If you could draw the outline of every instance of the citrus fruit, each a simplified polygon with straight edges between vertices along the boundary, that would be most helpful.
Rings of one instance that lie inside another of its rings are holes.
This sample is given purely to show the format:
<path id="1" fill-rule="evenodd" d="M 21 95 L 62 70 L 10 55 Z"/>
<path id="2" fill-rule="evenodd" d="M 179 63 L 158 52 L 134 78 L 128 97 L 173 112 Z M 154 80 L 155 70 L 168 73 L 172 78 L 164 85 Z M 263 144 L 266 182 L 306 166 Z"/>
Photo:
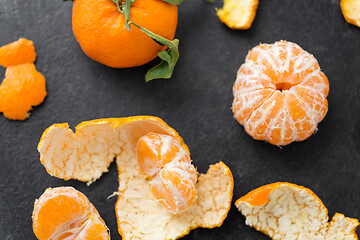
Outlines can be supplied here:
<path id="1" fill-rule="evenodd" d="M 265 140 L 275 145 L 287 145 L 294 141 L 301 141 L 306 139 L 316 131 L 318 123 L 324 119 L 328 109 L 328 103 L 326 98 L 329 91 L 329 84 L 326 76 L 320 69 L 319 65 L 314 56 L 308 53 L 295 43 L 284 41 L 280 41 L 273 44 L 261 44 L 250 50 L 246 58 L 245 62 L 240 68 L 237 74 L 237 78 L 233 88 L 234 99 L 232 109 L 235 117 L 239 123 L 243 125 L 248 134 L 257 140 Z"/>
<path id="2" fill-rule="evenodd" d="M 176 239 L 189 233 L 190 230 L 198 227 L 213 228 L 221 225 L 229 212 L 233 191 L 233 178 L 231 172 L 227 166 L 221 162 L 211 166 L 206 174 L 201 173 L 195 186 L 197 197 L 189 207 L 177 213 L 172 212 L 159 202 L 159 198 L 171 200 L 175 197 L 166 195 L 155 196 L 155 194 L 162 191 L 152 189 L 150 175 L 157 176 L 156 171 L 152 170 L 144 165 L 139 164 L 137 146 L 142 144 L 140 139 L 150 133 L 165 135 L 165 139 L 170 139 L 172 143 L 165 155 L 171 158 L 162 158 L 158 162 L 154 157 L 149 161 L 155 164 L 160 163 L 179 165 L 166 167 L 163 175 L 165 179 L 170 179 L 170 183 L 164 180 L 164 190 L 179 179 L 173 170 L 189 172 L 189 176 L 196 176 L 193 168 L 188 165 L 189 151 L 179 134 L 159 118 L 148 116 L 138 116 L 134 117 L 102 119 L 84 122 L 78 125 L 74 134 L 66 124 L 56 124 L 48 128 L 43 134 L 38 146 L 42 163 L 50 174 L 65 179 L 75 179 L 92 182 L 101 176 L 105 172 L 112 161 L 116 158 L 119 184 L 118 193 L 118 199 L 115 207 L 118 224 L 118 229 L 123 239 Z M 188 156 L 183 158 L 185 161 L 176 161 L 170 157 L 176 155 L 177 147 L 180 152 L 184 151 Z M 142 145 L 143 156 L 155 156 Z M 181 186 L 180 190 L 186 188 Z M 191 181 L 195 182 L 191 177 Z"/>
<path id="3" fill-rule="evenodd" d="M 48 188 L 35 203 L 32 217 L 33 223 L 33 230 L 36 236 L 40 240 L 63 240 L 67 239 L 82 240 L 109 240 L 110 238 L 106 225 L 95 208 L 84 194 L 71 187 L 58 187 L 56 188 Z"/>
<path id="4" fill-rule="evenodd" d="M 169 135 L 153 133 L 149 133 L 140 138 L 137 144 L 137 158 L 140 171 L 144 173 L 147 177 L 151 179 L 149 183 L 153 194 L 164 207 L 169 211 L 173 213 L 178 213 L 191 206 L 197 196 L 195 185 L 197 181 L 197 172 L 191 161 L 189 154 L 181 145 L 177 139 Z"/>
<path id="5" fill-rule="evenodd" d="M 217 14 L 221 21 L 229 27 L 233 29 L 240 29 L 245 30 L 250 28 L 255 17 L 259 2 L 259 0 L 224 0 L 224 4 L 223 8 L 222 8 L 217 11 Z"/>
<path id="6" fill-rule="evenodd" d="M 341 0 L 340 4 L 341 6 L 342 12 L 344 17 L 347 22 L 354 25 L 358 27 L 360 27 L 360 0 Z"/>
<path id="7" fill-rule="evenodd" d="M 6 68 L 5 77 L 0 86 L 0 112 L 2 112 L 6 118 L 14 120 L 25 120 L 28 116 L 32 106 L 36 106 L 42 103 L 47 94 L 46 91 L 46 84 L 44 76 L 36 70 L 34 63 L 36 56 L 35 48 L 32 41 L 21 38 L 18 41 L 11 43 L 0 48 L 0 65 Z"/>
<path id="8" fill-rule="evenodd" d="M 120 13 L 115 3 L 110 0 L 75 0 L 73 7 L 72 25 L 74 34 L 82 49 L 89 57 L 98 62 L 114 68 L 127 68 L 142 65 L 154 59 L 160 51 L 165 49 L 155 42 L 137 27 L 132 27 L 130 31 L 126 30 L 124 14 Z M 137 0 L 131 4 L 130 17 L 131 21 L 167 39 L 173 39 L 176 31 L 178 15 L 177 7 L 161 0 Z"/>
<path id="9" fill-rule="evenodd" d="M 250 192 L 236 201 L 235 205 L 246 218 L 246 224 L 267 235 L 273 239 L 291 240 L 310 239 L 318 240 L 329 239 L 337 239 L 358 240 L 355 229 L 359 224 L 358 220 L 346 217 L 342 214 L 336 213 L 329 223 L 328 211 L 322 202 L 311 190 L 304 187 L 289 183 L 283 182 L 279 182 L 260 187 Z"/>

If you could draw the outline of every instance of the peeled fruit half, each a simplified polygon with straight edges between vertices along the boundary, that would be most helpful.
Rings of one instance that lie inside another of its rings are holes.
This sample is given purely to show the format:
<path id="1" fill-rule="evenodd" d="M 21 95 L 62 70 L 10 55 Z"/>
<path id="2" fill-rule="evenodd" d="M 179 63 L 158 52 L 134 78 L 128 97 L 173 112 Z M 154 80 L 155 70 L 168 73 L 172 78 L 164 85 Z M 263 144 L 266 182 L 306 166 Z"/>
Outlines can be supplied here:
<path id="1" fill-rule="evenodd" d="M 342 12 L 346 21 L 351 24 L 356 25 L 354 26 L 360 27 L 360 0 L 341 0 L 340 4 L 341 6 Z"/>
<path id="2" fill-rule="evenodd" d="M 279 182 L 260 187 L 250 192 L 236 201 L 235 205 L 246 218 L 246 224 L 267 235 L 274 240 L 298 240 L 302 239 L 321 240 L 339 239 L 344 240 L 357 240 L 356 228 L 359 224 L 358 220 L 346 217 L 342 214 L 336 213 L 329 223 L 328 211 L 322 202 L 311 190 L 304 187 L 289 183 L 283 182 Z"/>
<path id="3" fill-rule="evenodd" d="M 110 238 L 108 229 L 97 211 L 84 194 L 71 187 L 60 187 L 56 188 L 48 188 L 35 203 L 32 217 L 33 223 L 33 230 L 36 236 L 40 240 L 109 240 Z"/>
<path id="4" fill-rule="evenodd" d="M 224 0 L 224 7 L 220 9 L 216 12 L 221 21 L 229 27 L 233 29 L 238 29 L 245 30 L 250 28 L 255 17 L 259 2 L 259 0 Z"/>
<path id="5" fill-rule="evenodd" d="M 188 234 L 190 230 L 200 227 L 211 228 L 221 226 L 230 208 L 233 192 L 233 177 L 228 167 L 222 162 L 212 165 L 206 174 L 200 174 L 196 183 L 197 174 L 191 163 L 189 150 L 178 133 L 159 118 L 148 116 L 137 116 L 135 117 L 102 119 L 84 122 L 78 125 L 75 133 L 70 130 L 67 124 L 55 124 L 47 129 L 43 134 L 38 146 L 42 163 L 50 174 L 63 179 L 76 179 L 90 183 L 100 177 L 102 173 L 107 171 L 110 164 L 115 158 L 118 167 L 119 181 L 118 198 L 115 209 L 117 214 L 118 230 L 123 239 L 176 239 Z M 154 177 L 162 176 L 164 181 L 154 184 L 150 184 Z M 160 138 L 160 144 L 153 143 L 142 145 L 145 141 Z M 184 196 L 189 196 L 188 200 L 172 205 L 171 201 L 180 199 L 184 200 Z M 179 172 L 188 176 L 189 178 L 178 177 Z M 172 183 L 179 186 L 176 190 L 171 188 Z M 157 149 L 164 149 L 161 155 Z M 195 185 L 195 190 L 191 187 L 191 183 Z M 166 141 L 172 142 L 169 146 Z M 191 195 L 196 192 L 196 196 Z"/>

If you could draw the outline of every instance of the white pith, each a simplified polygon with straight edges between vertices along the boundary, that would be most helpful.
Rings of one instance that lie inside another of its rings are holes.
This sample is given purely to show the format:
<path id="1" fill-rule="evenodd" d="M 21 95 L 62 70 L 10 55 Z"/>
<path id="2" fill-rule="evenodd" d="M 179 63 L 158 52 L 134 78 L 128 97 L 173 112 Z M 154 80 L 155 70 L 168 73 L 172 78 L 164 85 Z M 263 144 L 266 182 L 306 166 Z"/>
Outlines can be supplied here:
<path id="1" fill-rule="evenodd" d="M 253 206 L 245 201 L 237 201 L 236 205 L 239 210 L 246 218 L 246 224 L 264 233 L 274 240 L 336 240 L 357 240 L 355 229 L 358 224 L 357 220 L 345 217 L 341 214 L 335 214 L 331 222 L 328 222 L 328 212 L 320 200 L 306 190 L 300 190 L 296 187 L 285 185 L 281 185 L 272 190 L 268 198 L 268 202 L 260 206 Z"/>

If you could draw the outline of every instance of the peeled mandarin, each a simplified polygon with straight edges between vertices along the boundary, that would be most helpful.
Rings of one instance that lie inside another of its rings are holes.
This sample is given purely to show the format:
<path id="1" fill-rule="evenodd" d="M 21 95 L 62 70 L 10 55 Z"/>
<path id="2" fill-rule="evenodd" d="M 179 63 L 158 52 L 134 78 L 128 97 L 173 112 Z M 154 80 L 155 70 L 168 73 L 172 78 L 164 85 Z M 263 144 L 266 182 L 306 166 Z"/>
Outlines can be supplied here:
<path id="1" fill-rule="evenodd" d="M 328 102 L 326 98 L 329 91 L 329 83 L 327 78 L 321 70 L 317 61 L 314 56 L 305 51 L 297 44 L 285 41 L 280 41 L 273 44 L 261 44 L 250 50 L 243 65 L 238 70 L 236 82 L 234 84 L 233 89 L 234 99 L 232 108 L 234 115 L 238 122 L 244 126 L 246 132 L 256 140 L 264 140 L 274 145 L 282 146 L 289 144 L 294 141 L 303 141 L 312 135 L 317 129 L 318 123 L 324 119 L 328 109 Z"/>

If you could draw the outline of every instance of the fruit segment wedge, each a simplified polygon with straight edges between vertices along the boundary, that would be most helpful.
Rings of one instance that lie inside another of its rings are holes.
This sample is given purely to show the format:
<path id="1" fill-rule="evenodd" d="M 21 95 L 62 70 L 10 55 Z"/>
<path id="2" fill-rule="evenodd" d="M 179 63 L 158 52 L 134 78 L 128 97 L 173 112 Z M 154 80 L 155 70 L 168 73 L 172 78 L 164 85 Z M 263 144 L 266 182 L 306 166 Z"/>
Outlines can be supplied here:
<path id="1" fill-rule="evenodd" d="M 139 139 L 146 134 L 155 133 L 169 135 L 176 139 L 185 151 L 189 152 L 188 148 L 176 131 L 169 127 L 165 122 L 158 118 L 149 116 L 135 116 L 137 117 L 102 119 L 85 122 L 78 125 L 75 133 L 70 130 L 67 124 L 56 124 L 48 128 L 43 135 L 38 146 L 42 162 L 50 174 L 63 179 L 76 179 L 90 183 L 100 177 L 102 173 L 108 171 L 108 167 L 115 157 L 118 169 L 119 179 L 118 200 L 115 207 L 116 211 L 119 231 L 123 239 L 176 239 L 187 234 L 191 230 L 199 227 L 210 228 L 221 226 L 230 208 L 233 192 L 233 178 L 231 172 L 227 166 L 221 162 L 211 166 L 206 174 L 201 174 L 195 186 L 197 194 L 197 198 L 189 208 L 176 214 L 170 212 L 158 202 L 151 190 L 149 182 L 140 170 L 136 155 L 136 147 Z"/>
<path id="2" fill-rule="evenodd" d="M 359 224 L 358 220 L 346 217 L 342 214 L 336 213 L 329 223 L 328 211 L 322 202 L 311 190 L 304 187 L 289 183 L 283 182 L 279 182 L 260 187 L 250 192 L 236 201 L 235 205 L 246 218 L 246 224 L 276 240 L 298 240 L 302 239 L 321 240 L 339 239 L 348 240 L 358 240 L 355 230 Z"/>
<path id="3" fill-rule="evenodd" d="M 159 203 L 163 205 L 168 211 L 176 214 L 183 211 L 192 205 L 197 196 L 195 185 L 196 185 L 198 174 L 194 166 L 191 162 L 190 155 L 174 137 L 165 134 L 149 133 L 140 138 L 137 144 L 136 153 L 138 166 L 140 170 L 149 181 L 150 187 L 153 194 L 157 199 Z"/>

